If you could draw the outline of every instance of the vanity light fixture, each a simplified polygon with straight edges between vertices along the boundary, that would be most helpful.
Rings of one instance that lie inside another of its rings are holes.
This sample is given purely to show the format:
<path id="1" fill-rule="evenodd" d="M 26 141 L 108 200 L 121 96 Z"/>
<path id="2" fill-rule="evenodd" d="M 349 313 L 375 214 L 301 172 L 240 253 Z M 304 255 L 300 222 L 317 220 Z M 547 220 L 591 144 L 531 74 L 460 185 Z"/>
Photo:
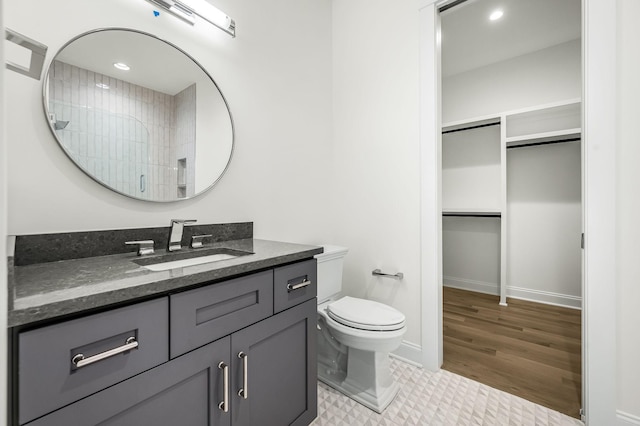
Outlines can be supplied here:
<path id="1" fill-rule="evenodd" d="M 196 17 L 203 19 L 216 27 L 224 31 L 235 38 L 235 21 L 225 13 L 214 6 L 206 0 L 147 0 L 148 2 L 161 7 L 175 16 L 192 25 L 196 24 Z"/>
<path id="2" fill-rule="evenodd" d="M 114 67 L 120 70 L 126 71 L 130 70 L 130 68 L 127 64 L 120 62 L 118 62 L 113 64 Z"/>
<path id="3" fill-rule="evenodd" d="M 503 15 L 504 14 L 502 10 L 499 9 L 492 12 L 489 17 L 490 20 L 493 21 L 499 20 Z"/>

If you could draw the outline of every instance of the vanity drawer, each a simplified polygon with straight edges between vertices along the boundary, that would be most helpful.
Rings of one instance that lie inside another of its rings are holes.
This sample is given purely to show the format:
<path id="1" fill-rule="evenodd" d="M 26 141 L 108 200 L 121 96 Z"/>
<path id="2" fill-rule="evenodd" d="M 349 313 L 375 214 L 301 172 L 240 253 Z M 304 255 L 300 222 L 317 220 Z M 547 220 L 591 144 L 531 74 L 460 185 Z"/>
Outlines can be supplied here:
<path id="1" fill-rule="evenodd" d="M 274 312 L 276 313 L 284 310 L 313 298 L 317 296 L 317 262 L 315 258 L 309 260 L 277 268 L 274 271 Z"/>
<path id="2" fill-rule="evenodd" d="M 24 423 L 160 364 L 168 360 L 168 301 L 166 297 L 25 332 L 19 335 L 18 375 L 19 397 L 19 423 Z"/>
<path id="3" fill-rule="evenodd" d="M 269 270 L 244 277 L 230 280 L 170 296 L 170 307 L 171 311 L 170 328 L 171 343 L 170 348 L 170 357 L 173 358 L 225 336 L 233 332 L 273 315 L 273 271 Z"/>

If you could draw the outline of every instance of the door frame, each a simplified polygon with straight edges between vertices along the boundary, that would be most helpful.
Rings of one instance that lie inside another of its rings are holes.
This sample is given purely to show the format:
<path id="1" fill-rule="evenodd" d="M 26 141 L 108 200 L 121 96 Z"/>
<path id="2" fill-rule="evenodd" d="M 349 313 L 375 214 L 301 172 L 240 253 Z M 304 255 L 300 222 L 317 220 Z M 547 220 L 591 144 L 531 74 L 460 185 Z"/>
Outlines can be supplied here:
<path id="1" fill-rule="evenodd" d="M 7 230 L 7 157 L 5 130 L 5 113 L 4 84 L 5 48 L 4 43 L 0 43 L 0 65 L 3 69 L 0 72 L 0 260 L 0 293 L 0 353 L 7 354 L 8 350 L 7 344 L 8 340 L 7 323 L 8 293 L 6 252 Z M 4 362 L 4 366 L 0 368 L 0 402 L 0 424 L 7 419 L 8 406 L 7 389 L 8 363 Z M 4 8 L 3 0 L 0 0 L 0 32 L 3 42 L 5 33 L 3 8 Z"/>
<path id="2" fill-rule="evenodd" d="M 583 402 L 586 424 L 616 424 L 616 328 L 615 211 L 616 69 L 616 4 L 608 0 L 582 0 L 582 69 L 583 217 L 583 231 L 585 235 L 582 298 Z M 418 0 L 419 18 L 419 73 L 421 184 L 421 342 L 423 367 L 433 371 L 439 370 L 443 359 L 442 314 L 441 153 L 441 129 L 440 20 L 438 9 L 452 0 Z"/>

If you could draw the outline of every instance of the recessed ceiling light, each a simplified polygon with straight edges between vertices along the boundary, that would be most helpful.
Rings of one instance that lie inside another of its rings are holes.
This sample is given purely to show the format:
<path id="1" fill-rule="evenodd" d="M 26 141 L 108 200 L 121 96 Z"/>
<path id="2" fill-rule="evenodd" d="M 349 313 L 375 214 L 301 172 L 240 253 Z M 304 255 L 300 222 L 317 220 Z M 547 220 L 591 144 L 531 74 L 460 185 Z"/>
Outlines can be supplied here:
<path id="1" fill-rule="evenodd" d="M 99 88 L 104 89 L 106 90 L 110 88 L 109 85 L 102 83 L 96 83 L 96 86 Z"/>
<path id="2" fill-rule="evenodd" d="M 502 10 L 496 10 L 492 12 L 489 17 L 490 20 L 493 21 L 500 19 L 503 15 L 504 14 Z"/>
<path id="3" fill-rule="evenodd" d="M 131 69 L 130 68 L 127 64 L 119 62 L 118 63 L 114 63 L 113 66 L 118 69 L 121 70 L 127 71 Z"/>

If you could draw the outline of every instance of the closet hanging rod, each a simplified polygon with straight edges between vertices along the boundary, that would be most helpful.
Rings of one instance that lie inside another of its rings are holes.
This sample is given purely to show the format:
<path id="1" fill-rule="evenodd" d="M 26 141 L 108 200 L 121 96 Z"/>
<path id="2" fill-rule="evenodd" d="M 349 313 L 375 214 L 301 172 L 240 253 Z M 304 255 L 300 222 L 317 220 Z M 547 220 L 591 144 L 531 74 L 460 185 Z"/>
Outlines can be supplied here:
<path id="1" fill-rule="evenodd" d="M 454 1 L 439 8 L 439 12 L 441 13 L 446 11 L 454 7 L 467 1 L 468 0 L 454 0 Z"/>
<path id="2" fill-rule="evenodd" d="M 570 138 L 568 139 L 557 140 L 551 141 L 545 141 L 530 143 L 524 143 L 516 145 L 507 146 L 506 148 L 509 149 L 537 146 L 554 144 L 570 142 L 581 141 L 581 138 Z"/>
<path id="3" fill-rule="evenodd" d="M 447 212 L 443 212 L 442 214 L 443 216 L 452 217 L 478 217 L 495 218 L 499 218 L 501 217 L 501 213 L 463 213 Z"/>
<path id="4" fill-rule="evenodd" d="M 443 129 L 442 134 L 446 134 L 451 133 L 463 131 L 476 129 L 486 127 L 498 125 L 502 124 L 499 122 L 495 122 L 493 123 L 489 123 L 472 126 L 461 128 L 454 129 L 450 130 L 444 130 Z"/>

